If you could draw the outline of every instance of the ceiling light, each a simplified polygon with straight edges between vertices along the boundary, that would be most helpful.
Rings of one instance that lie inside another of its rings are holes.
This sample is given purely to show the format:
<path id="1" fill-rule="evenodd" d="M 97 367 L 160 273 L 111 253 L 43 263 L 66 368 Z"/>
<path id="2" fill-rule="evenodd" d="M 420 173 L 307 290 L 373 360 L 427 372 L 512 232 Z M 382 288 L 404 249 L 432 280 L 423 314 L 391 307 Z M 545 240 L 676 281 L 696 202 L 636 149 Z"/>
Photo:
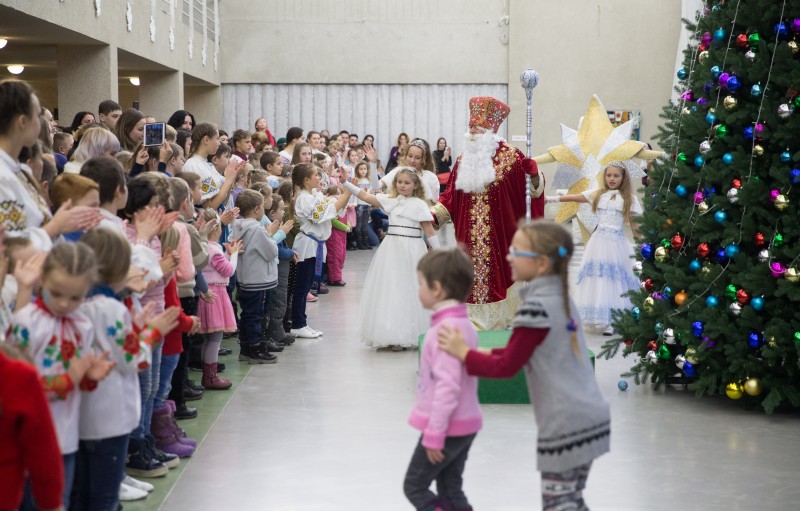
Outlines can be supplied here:
<path id="1" fill-rule="evenodd" d="M 0 49 L 4 48 L 7 44 L 8 42 L 8 40 L 4 38 L 0 38 Z"/>
<path id="2" fill-rule="evenodd" d="M 9 65 L 11 66 L 7 66 L 7 70 L 12 74 L 16 75 L 21 74 L 24 70 L 24 66 L 20 65 Z"/>
<path id="3" fill-rule="evenodd" d="M 139 86 L 140 85 L 140 81 L 139 77 L 130 77 L 129 80 L 131 84 L 135 86 Z"/>

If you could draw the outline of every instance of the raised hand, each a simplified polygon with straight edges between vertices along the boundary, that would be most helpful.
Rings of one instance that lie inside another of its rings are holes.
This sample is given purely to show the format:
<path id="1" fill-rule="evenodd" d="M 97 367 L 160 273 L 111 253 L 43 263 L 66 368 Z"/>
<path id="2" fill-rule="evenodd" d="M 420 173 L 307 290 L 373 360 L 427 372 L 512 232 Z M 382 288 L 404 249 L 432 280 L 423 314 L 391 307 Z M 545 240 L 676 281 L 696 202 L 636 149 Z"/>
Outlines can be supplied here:
<path id="1" fill-rule="evenodd" d="M 84 376 L 95 381 L 100 381 L 106 378 L 110 372 L 115 367 L 116 362 L 108 360 L 109 352 L 106 351 L 100 355 L 89 354 L 88 357 L 90 364 Z"/>
<path id="2" fill-rule="evenodd" d="M 224 177 L 226 181 L 235 182 L 239 177 L 240 172 L 248 161 L 231 160 L 226 168 L 224 172 Z"/>
<path id="3" fill-rule="evenodd" d="M 229 256 L 238 253 L 243 247 L 243 243 L 241 239 L 236 239 L 229 243 L 223 243 Z"/>
<path id="4" fill-rule="evenodd" d="M 149 243 L 160 232 L 165 216 L 165 211 L 163 206 L 148 206 L 134 213 L 133 221 L 137 235 L 137 239 L 145 241 Z"/>
<path id="5" fill-rule="evenodd" d="M 290 219 L 280 225 L 280 230 L 282 230 L 286 235 L 290 232 L 294 225 L 294 219 Z"/>
<path id="6" fill-rule="evenodd" d="M 143 329 L 147 324 L 154 314 L 156 306 L 155 302 L 149 302 L 144 306 L 143 306 L 139 312 L 133 315 L 132 319 L 134 323 L 139 329 Z"/>
<path id="7" fill-rule="evenodd" d="M 266 229 L 269 236 L 273 236 L 280 228 L 281 227 L 280 220 L 276 220 L 272 222 L 271 222 L 267 228 Z"/>
<path id="8" fill-rule="evenodd" d="M 23 287 L 31 289 L 38 283 L 41 277 L 44 263 L 48 253 L 42 252 L 38 252 L 26 261 L 17 261 L 15 267 L 13 274 L 17 281 L 19 287 Z"/>
<path id="9" fill-rule="evenodd" d="M 173 272 L 177 268 L 179 264 L 179 257 L 177 251 L 172 251 L 167 254 L 160 260 L 160 264 L 163 274 L 166 275 Z"/>
<path id="10" fill-rule="evenodd" d="M 234 221 L 239 215 L 239 208 L 234 207 L 232 209 L 224 211 L 220 216 L 220 220 L 223 225 L 228 225 Z"/>
<path id="11" fill-rule="evenodd" d="M 162 335 L 166 335 L 178 326 L 178 319 L 180 315 L 180 307 L 175 306 L 168 308 L 163 312 L 149 321 L 148 325 L 157 329 Z"/>

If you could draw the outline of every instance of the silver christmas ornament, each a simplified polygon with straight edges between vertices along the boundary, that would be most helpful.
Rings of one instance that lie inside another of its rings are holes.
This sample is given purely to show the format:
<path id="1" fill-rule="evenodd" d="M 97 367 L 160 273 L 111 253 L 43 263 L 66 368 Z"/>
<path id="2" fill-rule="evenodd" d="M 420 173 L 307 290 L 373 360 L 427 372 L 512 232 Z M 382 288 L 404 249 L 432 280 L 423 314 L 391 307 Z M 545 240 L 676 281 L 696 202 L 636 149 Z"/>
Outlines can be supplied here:
<path id="1" fill-rule="evenodd" d="M 729 311 L 735 316 L 739 316 L 741 313 L 741 305 L 735 302 L 729 306 Z"/>
<path id="2" fill-rule="evenodd" d="M 677 355 L 675 358 L 675 362 L 676 366 L 680 369 L 683 369 L 684 365 L 686 361 L 684 355 Z"/>
<path id="3" fill-rule="evenodd" d="M 792 112 L 791 107 L 787 104 L 783 104 L 779 105 L 778 110 L 778 116 L 783 119 L 785 119 L 791 116 Z"/>
<path id="4" fill-rule="evenodd" d="M 750 50 L 745 53 L 745 57 L 749 62 L 753 62 L 755 58 L 756 54 L 751 50 Z"/>
<path id="5" fill-rule="evenodd" d="M 711 150 L 711 146 L 710 142 L 707 140 L 701 143 L 699 147 L 699 150 L 701 154 L 705 154 L 709 152 Z"/>
<path id="6" fill-rule="evenodd" d="M 655 351 L 651 350 L 647 352 L 646 357 L 646 361 L 651 364 L 652 364 L 656 363 L 657 359 L 657 355 Z"/>
<path id="7" fill-rule="evenodd" d="M 758 257 L 759 262 L 767 262 L 770 258 L 770 254 L 769 250 L 765 249 L 760 251 L 759 250 Z"/>
<path id="8" fill-rule="evenodd" d="M 730 188 L 727 193 L 727 197 L 730 203 L 735 204 L 738 200 L 738 189 L 734 188 Z"/>
<path id="9" fill-rule="evenodd" d="M 638 276 L 641 275 L 643 269 L 643 265 L 641 261 L 635 261 L 633 265 L 633 270 L 634 274 Z"/>
<path id="10" fill-rule="evenodd" d="M 665 343 L 670 344 L 675 344 L 675 338 L 674 331 L 672 328 L 668 328 L 664 330 L 664 335 Z"/>

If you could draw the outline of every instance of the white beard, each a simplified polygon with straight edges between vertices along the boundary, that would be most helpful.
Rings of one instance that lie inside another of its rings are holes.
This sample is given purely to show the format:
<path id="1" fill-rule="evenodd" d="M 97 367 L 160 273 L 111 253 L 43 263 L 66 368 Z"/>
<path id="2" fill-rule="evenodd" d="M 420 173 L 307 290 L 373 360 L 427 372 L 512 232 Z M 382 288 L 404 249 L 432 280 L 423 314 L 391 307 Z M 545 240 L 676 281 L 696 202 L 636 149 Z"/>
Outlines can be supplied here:
<path id="1" fill-rule="evenodd" d="M 483 193 L 488 185 L 494 182 L 496 176 L 493 164 L 493 158 L 500 144 L 500 138 L 490 131 L 479 135 L 466 134 L 464 149 L 458 167 L 458 171 L 455 185 L 457 189 L 469 193 Z"/>

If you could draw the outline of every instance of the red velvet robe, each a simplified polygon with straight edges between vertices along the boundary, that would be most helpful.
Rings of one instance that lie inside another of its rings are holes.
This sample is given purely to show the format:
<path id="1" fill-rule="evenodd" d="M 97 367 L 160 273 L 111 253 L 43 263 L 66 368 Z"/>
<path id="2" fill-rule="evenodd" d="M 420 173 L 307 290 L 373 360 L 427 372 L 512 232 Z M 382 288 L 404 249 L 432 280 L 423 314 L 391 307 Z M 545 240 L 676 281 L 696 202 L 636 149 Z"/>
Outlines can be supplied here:
<path id="1" fill-rule="evenodd" d="M 438 224 L 443 225 L 448 219 L 453 221 L 457 242 L 465 246 L 474 261 L 474 284 L 467 302 L 474 305 L 490 304 L 504 301 L 513 282 L 510 268 L 506 258 L 511 241 L 520 219 L 524 218 L 526 213 L 525 197 L 526 175 L 538 175 L 538 168 L 536 162 L 525 157 L 521 151 L 502 141 L 494 157 L 496 180 L 481 194 L 469 194 L 455 188 L 460 158 L 456 162 L 446 189 L 433 209 Z M 544 196 L 531 199 L 531 218 L 542 218 L 544 211 Z"/>

